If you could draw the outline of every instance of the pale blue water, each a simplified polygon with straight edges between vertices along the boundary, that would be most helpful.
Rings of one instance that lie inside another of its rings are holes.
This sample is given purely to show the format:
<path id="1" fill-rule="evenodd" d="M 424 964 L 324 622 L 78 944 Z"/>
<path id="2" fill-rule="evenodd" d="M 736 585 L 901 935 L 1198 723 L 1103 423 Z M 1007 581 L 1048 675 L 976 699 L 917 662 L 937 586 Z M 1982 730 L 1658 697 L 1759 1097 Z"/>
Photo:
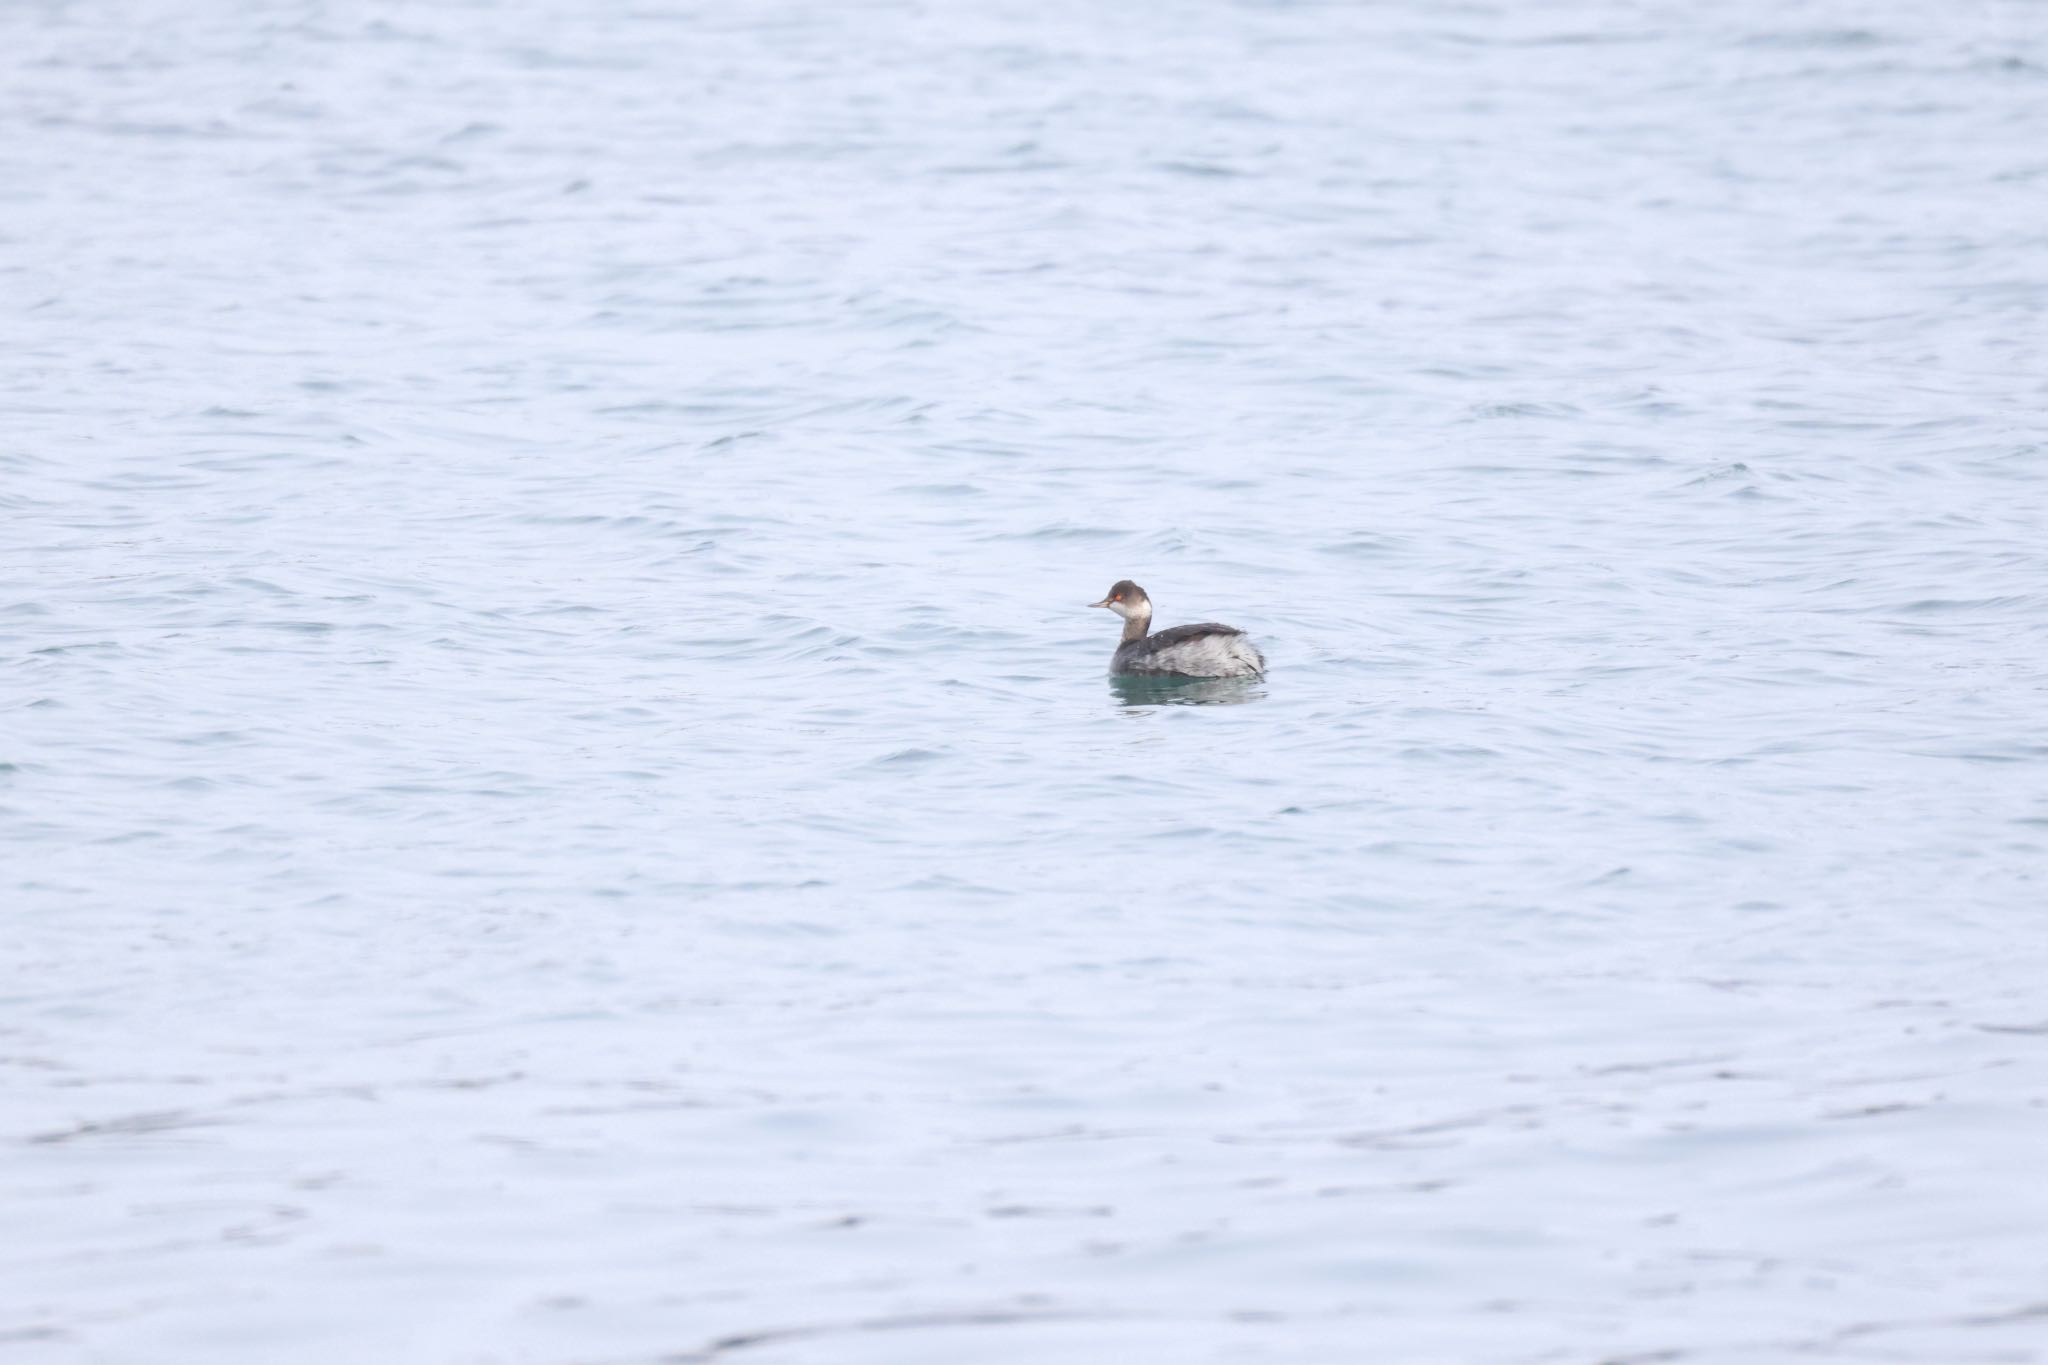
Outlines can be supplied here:
<path id="1" fill-rule="evenodd" d="M 2048 19 L 2037 5 L 1245 4 L 114 4 L 0 10 L 0 875 L 8 945 L 0 1041 L 0 1343 L 33 1362 L 801 1363 L 2030 1361 L 2048 1359 L 2048 1006 L 2041 915 L 2048 862 Z M 1170 623 L 1217 618 L 1251 630 L 1273 665 L 1261 685 L 1163 698 L 1109 683 L 1115 622 L 1082 606 L 1129 575 Z"/>

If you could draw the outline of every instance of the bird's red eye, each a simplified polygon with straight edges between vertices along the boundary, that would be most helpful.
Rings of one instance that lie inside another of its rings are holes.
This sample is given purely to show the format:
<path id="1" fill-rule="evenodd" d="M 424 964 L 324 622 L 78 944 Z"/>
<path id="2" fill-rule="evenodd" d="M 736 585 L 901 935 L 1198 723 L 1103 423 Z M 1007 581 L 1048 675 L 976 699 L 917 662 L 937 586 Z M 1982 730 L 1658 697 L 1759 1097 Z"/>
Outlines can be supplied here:
<path id="1" fill-rule="evenodd" d="M 1117 601 L 1123 600 L 1123 594 L 1114 594 L 1112 600 Z"/>

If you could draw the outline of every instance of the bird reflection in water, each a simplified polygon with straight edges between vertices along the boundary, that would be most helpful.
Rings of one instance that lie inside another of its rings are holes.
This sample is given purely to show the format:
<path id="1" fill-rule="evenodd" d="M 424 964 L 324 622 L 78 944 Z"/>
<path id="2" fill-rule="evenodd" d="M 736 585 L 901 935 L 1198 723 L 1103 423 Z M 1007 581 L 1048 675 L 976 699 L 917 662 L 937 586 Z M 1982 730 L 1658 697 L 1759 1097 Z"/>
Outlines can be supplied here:
<path id="1" fill-rule="evenodd" d="M 1201 678 L 1167 676 L 1111 675 L 1111 690 L 1121 706 L 1128 708 L 1164 705 L 1218 705 L 1239 704 L 1260 699 L 1265 695 L 1261 677 Z"/>

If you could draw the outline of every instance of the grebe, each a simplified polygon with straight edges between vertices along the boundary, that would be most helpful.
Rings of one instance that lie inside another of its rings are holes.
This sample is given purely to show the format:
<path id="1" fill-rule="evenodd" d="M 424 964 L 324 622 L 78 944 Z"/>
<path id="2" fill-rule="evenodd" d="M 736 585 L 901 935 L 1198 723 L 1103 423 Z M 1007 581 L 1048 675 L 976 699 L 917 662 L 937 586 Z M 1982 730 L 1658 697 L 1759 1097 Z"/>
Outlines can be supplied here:
<path id="1" fill-rule="evenodd" d="M 1145 591 L 1129 579 L 1113 585 L 1105 599 L 1089 606 L 1114 610 L 1125 622 L 1122 637 L 1111 664 L 1113 674 L 1218 678 L 1257 676 L 1264 672 L 1266 662 L 1241 629 L 1212 623 L 1180 626 L 1148 635 L 1153 608 Z"/>

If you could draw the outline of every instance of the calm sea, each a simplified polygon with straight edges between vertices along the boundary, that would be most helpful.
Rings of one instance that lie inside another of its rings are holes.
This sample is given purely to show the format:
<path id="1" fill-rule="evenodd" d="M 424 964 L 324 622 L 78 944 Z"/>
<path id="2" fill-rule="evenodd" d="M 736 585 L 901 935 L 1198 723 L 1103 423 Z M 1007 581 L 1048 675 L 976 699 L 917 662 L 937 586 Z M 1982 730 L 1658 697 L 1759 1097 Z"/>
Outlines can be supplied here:
<path id="1" fill-rule="evenodd" d="M 23 3 L 0 15 L 0 1354 L 37 1365 L 1548 1365 L 2048 1361 L 2048 54 L 2048 12 L 2036 3 L 1229 3 L 1225 0 Z M 1116 622 L 1082 607 L 1128 576 L 1169 624 L 1220 619 L 1253 632 L 1272 670 L 1252 687 L 1135 691 L 1105 677 Z"/>

